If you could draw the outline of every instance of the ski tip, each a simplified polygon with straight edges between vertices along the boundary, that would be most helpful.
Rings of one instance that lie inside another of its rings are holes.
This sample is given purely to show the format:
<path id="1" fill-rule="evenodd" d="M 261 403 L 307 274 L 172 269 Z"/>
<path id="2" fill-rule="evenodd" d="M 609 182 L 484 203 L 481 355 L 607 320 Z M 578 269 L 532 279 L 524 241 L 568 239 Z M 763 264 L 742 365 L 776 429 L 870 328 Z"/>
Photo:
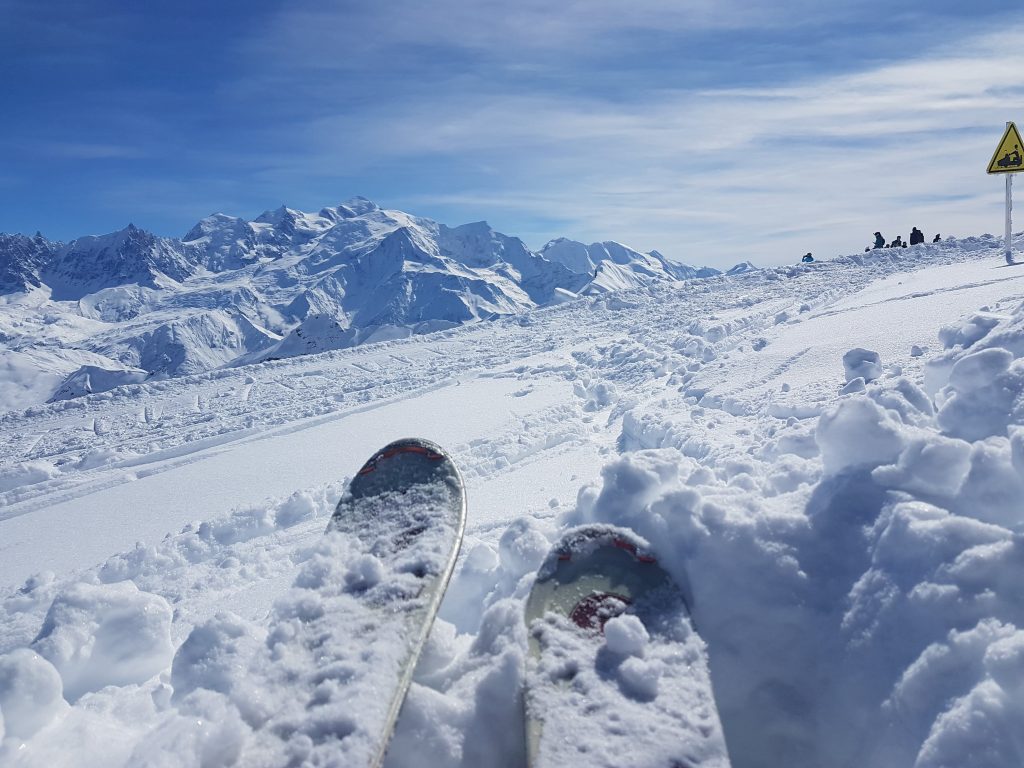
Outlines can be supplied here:
<path id="1" fill-rule="evenodd" d="M 435 443 L 421 438 L 405 438 L 395 441 L 382 448 L 372 455 L 357 473 L 357 477 L 368 475 L 376 471 L 381 463 L 397 456 L 406 455 L 417 455 L 429 462 L 451 461 L 442 448 Z"/>
<path id="2" fill-rule="evenodd" d="M 599 549 L 609 547 L 622 550 L 632 556 L 640 564 L 657 564 L 657 559 L 651 550 L 649 542 L 629 529 L 603 524 L 590 524 L 568 530 L 553 547 L 539 571 L 538 578 L 542 580 L 553 575 L 559 563 L 569 562 L 586 557 Z"/>
<path id="3" fill-rule="evenodd" d="M 455 463 L 445 451 L 436 443 L 420 438 L 404 438 L 392 442 L 375 452 L 356 473 L 338 504 L 328 525 L 328 530 L 341 528 L 343 521 L 353 517 L 353 505 L 361 500 L 391 494 L 405 495 L 414 487 L 432 486 L 444 489 L 442 508 L 450 510 L 453 518 L 457 519 L 460 532 L 464 524 L 466 513 L 465 486 Z"/>

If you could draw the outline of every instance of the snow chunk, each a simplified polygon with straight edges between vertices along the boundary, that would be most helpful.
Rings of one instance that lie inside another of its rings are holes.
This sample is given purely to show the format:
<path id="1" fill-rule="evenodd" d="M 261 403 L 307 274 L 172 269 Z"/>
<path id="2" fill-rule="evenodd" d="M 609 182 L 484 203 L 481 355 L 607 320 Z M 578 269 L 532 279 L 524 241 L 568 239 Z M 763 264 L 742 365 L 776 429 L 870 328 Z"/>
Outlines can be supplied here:
<path id="1" fill-rule="evenodd" d="M 1019 422 L 1021 416 L 1019 400 L 1024 390 L 1024 360 L 1014 362 L 1010 351 L 999 348 L 990 348 L 966 355 L 954 364 L 950 373 L 949 384 L 943 391 L 944 400 L 937 415 L 938 424 L 946 434 L 969 440 L 976 440 L 995 435 L 1006 435 L 1009 423 Z"/>
<path id="2" fill-rule="evenodd" d="M 958 325 L 943 326 L 937 334 L 945 349 L 949 349 L 958 346 L 966 349 L 982 339 L 1003 319 L 1003 316 L 980 312 L 972 315 Z"/>
<path id="3" fill-rule="evenodd" d="M 852 348 L 843 355 L 843 363 L 846 381 L 850 382 L 859 377 L 866 382 L 870 382 L 880 377 L 882 373 L 880 358 L 877 352 L 861 348 Z"/>
<path id="4" fill-rule="evenodd" d="M 27 739 L 69 709 L 63 697 L 61 678 L 56 669 L 43 657 L 27 648 L 18 648 L 10 653 L 0 657 L 0 733 L 0 739 Z"/>
<path id="5" fill-rule="evenodd" d="M 961 392 L 970 392 L 984 387 L 997 375 L 1008 369 L 1013 360 L 1013 355 L 1007 350 L 1000 348 L 988 348 L 966 355 L 954 364 L 950 374 L 949 384 Z"/>
<path id="6" fill-rule="evenodd" d="M 971 451 L 970 469 L 957 495 L 950 503 L 950 509 L 958 514 L 1013 528 L 1019 526 L 1024 518 L 1021 500 L 1024 496 L 1024 477 L 1014 468 L 1011 444 L 1006 438 L 993 437 L 973 443 Z"/>
<path id="7" fill-rule="evenodd" d="M 986 651 L 983 662 L 986 671 L 993 680 L 1005 690 L 1012 691 L 1024 691 L 1024 631 L 1017 631 L 1015 634 L 993 642 Z"/>
<path id="8" fill-rule="evenodd" d="M 13 489 L 46 481 L 52 479 L 60 473 L 53 464 L 45 461 L 19 462 L 8 467 L 0 468 L 0 492 L 5 492 Z"/>
<path id="9" fill-rule="evenodd" d="M 315 518 L 318 514 L 319 504 L 308 491 L 296 491 L 278 508 L 275 519 L 278 525 L 284 527 L 289 527 L 303 521 Z"/>
<path id="10" fill-rule="evenodd" d="M 1012 625 L 986 618 L 971 630 L 963 632 L 951 631 L 945 642 L 930 645 L 906 672 L 886 705 L 905 715 L 912 709 L 936 714 L 913 765 L 931 768 L 952 765 L 1019 765 L 1022 756 L 1018 736 L 1019 724 L 1024 716 L 1024 698 L 1021 684 L 1024 667 L 1024 634 Z M 911 717 L 906 724 L 916 730 L 927 724 Z"/>
<path id="11" fill-rule="evenodd" d="M 516 578 L 536 570 L 544 559 L 550 548 L 550 542 L 534 521 L 528 518 L 519 518 L 510 525 L 502 535 L 499 544 L 499 556 L 502 569 Z"/>
<path id="12" fill-rule="evenodd" d="M 848 381 L 848 382 L 840 391 L 840 395 L 854 394 L 864 392 L 866 389 L 866 383 L 864 377 L 858 376 Z"/>
<path id="13" fill-rule="evenodd" d="M 896 464 L 877 468 L 872 473 L 873 479 L 882 485 L 920 493 L 954 496 L 971 467 L 971 445 L 966 441 L 935 437 L 914 439 L 903 450 Z"/>
<path id="14" fill-rule="evenodd" d="M 90 450 L 85 453 L 79 461 L 75 463 L 75 468 L 79 470 L 86 470 L 111 465 L 124 460 L 138 457 L 137 453 L 121 449 L 105 447 Z"/>
<path id="15" fill-rule="evenodd" d="M 648 661 L 635 657 L 631 657 L 622 663 L 618 670 L 620 683 L 625 693 L 641 700 L 652 700 L 657 697 L 661 672 L 660 662 Z"/>
<path id="16" fill-rule="evenodd" d="M 364 554 L 355 559 L 351 566 L 345 573 L 344 579 L 348 589 L 360 591 L 369 589 L 379 584 L 386 574 L 384 566 L 380 559 L 371 554 Z"/>
<path id="17" fill-rule="evenodd" d="M 179 703 L 195 690 L 204 689 L 230 695 L 245 679 L 247 661 L 261 644 L 261 640 L 239 616 L 226 612 L 220 612 L 202 624 L 195 627 L 174 656 L 171 670 L 172 702 Z"/>
<path id="18" fill-rule="evenodd" d="M 834 475 L 847 468 L 858 466 L 876 466 L 894 462 L 903 450 L 905 442 L 903 427 L 890 413 L 867 398 L 859 397 L 841 401 L 837 406 L 820 417 L 815 436 L 821 452 L 825 473 Z"/>
<path id="19" fill-rule="evenodd" d="M 904 424 L 918 425 L 932 427 L 935 411 L 932 401 L 924 391 L 906 378 L 901 377 L 892 382 L 886 382 L 886 388 L 874 388 L 867 394 L 870 398 L 883 407 L 896 413 Z"/>
<path id="20" fill-rule="evenodd" d="M 138 744 L 126 764 L 126 768 L 175 768 L 186 765 L 203 766 L 227 766 L 238 765 L 247 740 L 252 737 L 252 732 L 230 701 L 221 696 L 206 690 L 198 690 L 188 698 L 181 715 L 166 720 L 154 731 Z"/>
<path id="21" fill-rule="evenodd" d="M 608 620 L 604 627 L 605 644 L 609 651 L 617 654 L 642 657 L 649 639 L 649 634 L 641 621 L 634 615 L 624 614 Z"/>
<path id="22" fill-rule="evenodd" d="M 169 666 L 173 652 L 170 636 L 172 611 L 164 598 L 139 591 L 132 581 L 106 585 L 74 584 L 58 595 L 51 605 L 39 634 L 32 644 L 33 649 L 53 664 L 63 680 L 65 697 L 72 703 L 88 692 L 97 691 L 108 685 L 126 685 L 143 682 Z"/>

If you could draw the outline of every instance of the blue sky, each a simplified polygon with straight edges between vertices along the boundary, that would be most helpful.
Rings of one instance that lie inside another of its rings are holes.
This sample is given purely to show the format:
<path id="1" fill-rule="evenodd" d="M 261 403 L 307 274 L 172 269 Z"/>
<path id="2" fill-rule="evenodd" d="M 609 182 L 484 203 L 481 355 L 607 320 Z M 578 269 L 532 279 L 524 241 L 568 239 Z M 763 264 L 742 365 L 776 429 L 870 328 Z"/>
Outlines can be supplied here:
<path id="1" fill-rule="evenodd" d="M 820 258 L 862 250 L 875 230 L 906 236 L 912 226 L 960 236 L 1003 231 L 1003 181 L 983 173 L 1007 120 L 1024 121 L 1024 12 L 1019 1 L 867 0 L 856 2 L 713 0 L 469 1 L 199 3 L 0 0 L 0 69 L 5 107 L 0 125 L 0 231 L 42 233 L 57 240 L 116 230 L 131 222 L 162 235 L 181 236 L 201 217 L 216 211 L 252 218 L 281 204 L 312 211 L 357 195 L 453 225 L 482 219 L 538 248 L 551 237 L 618 241 L 692 264 L 786 263 L 811 250 Z"/>

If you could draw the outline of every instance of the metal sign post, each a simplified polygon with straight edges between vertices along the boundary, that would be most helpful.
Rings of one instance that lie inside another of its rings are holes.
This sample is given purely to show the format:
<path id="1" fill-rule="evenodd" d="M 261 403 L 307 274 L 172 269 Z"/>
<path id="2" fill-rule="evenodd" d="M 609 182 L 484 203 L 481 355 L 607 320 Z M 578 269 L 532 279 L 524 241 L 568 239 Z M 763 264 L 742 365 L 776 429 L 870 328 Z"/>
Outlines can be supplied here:
<path id="1" fill-rule="evenodd" d="M 1012 245 L 1012 174 L 1024 171 L 1024 156 L 1021 151 L 1024 143 L 1013 121 L 1008 121 L 1003 136 L 992 157 L 987 170 L 988 174 L 1005 174 L 1005 240 L 1004 253 L 1007 264 L 1014 264 Z"/>
<path id="2" fill-rule="evenodd" d="M 1012 182 L 1013 178 L 1012 174 L 1006 174 L 1005 183 L 1005 244 L 1004 253 L 1007 264 L 1014 264 L 1011 240 L 1012 222 Z"/>

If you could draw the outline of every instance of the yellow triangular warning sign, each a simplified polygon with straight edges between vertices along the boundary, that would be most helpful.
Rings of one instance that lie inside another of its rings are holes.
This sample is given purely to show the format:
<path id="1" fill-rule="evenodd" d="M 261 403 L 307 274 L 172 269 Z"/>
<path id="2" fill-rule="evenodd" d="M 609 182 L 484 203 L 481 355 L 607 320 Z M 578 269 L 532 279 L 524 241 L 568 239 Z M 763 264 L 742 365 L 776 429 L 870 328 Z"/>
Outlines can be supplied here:
<path id="1" fill-rule="evenodd" d="M 1014 123 L 1010 122 L 989 164 L 987 172 L 991 174 L 1020 172 L 1024 170 L 1024 142 Z"/>

